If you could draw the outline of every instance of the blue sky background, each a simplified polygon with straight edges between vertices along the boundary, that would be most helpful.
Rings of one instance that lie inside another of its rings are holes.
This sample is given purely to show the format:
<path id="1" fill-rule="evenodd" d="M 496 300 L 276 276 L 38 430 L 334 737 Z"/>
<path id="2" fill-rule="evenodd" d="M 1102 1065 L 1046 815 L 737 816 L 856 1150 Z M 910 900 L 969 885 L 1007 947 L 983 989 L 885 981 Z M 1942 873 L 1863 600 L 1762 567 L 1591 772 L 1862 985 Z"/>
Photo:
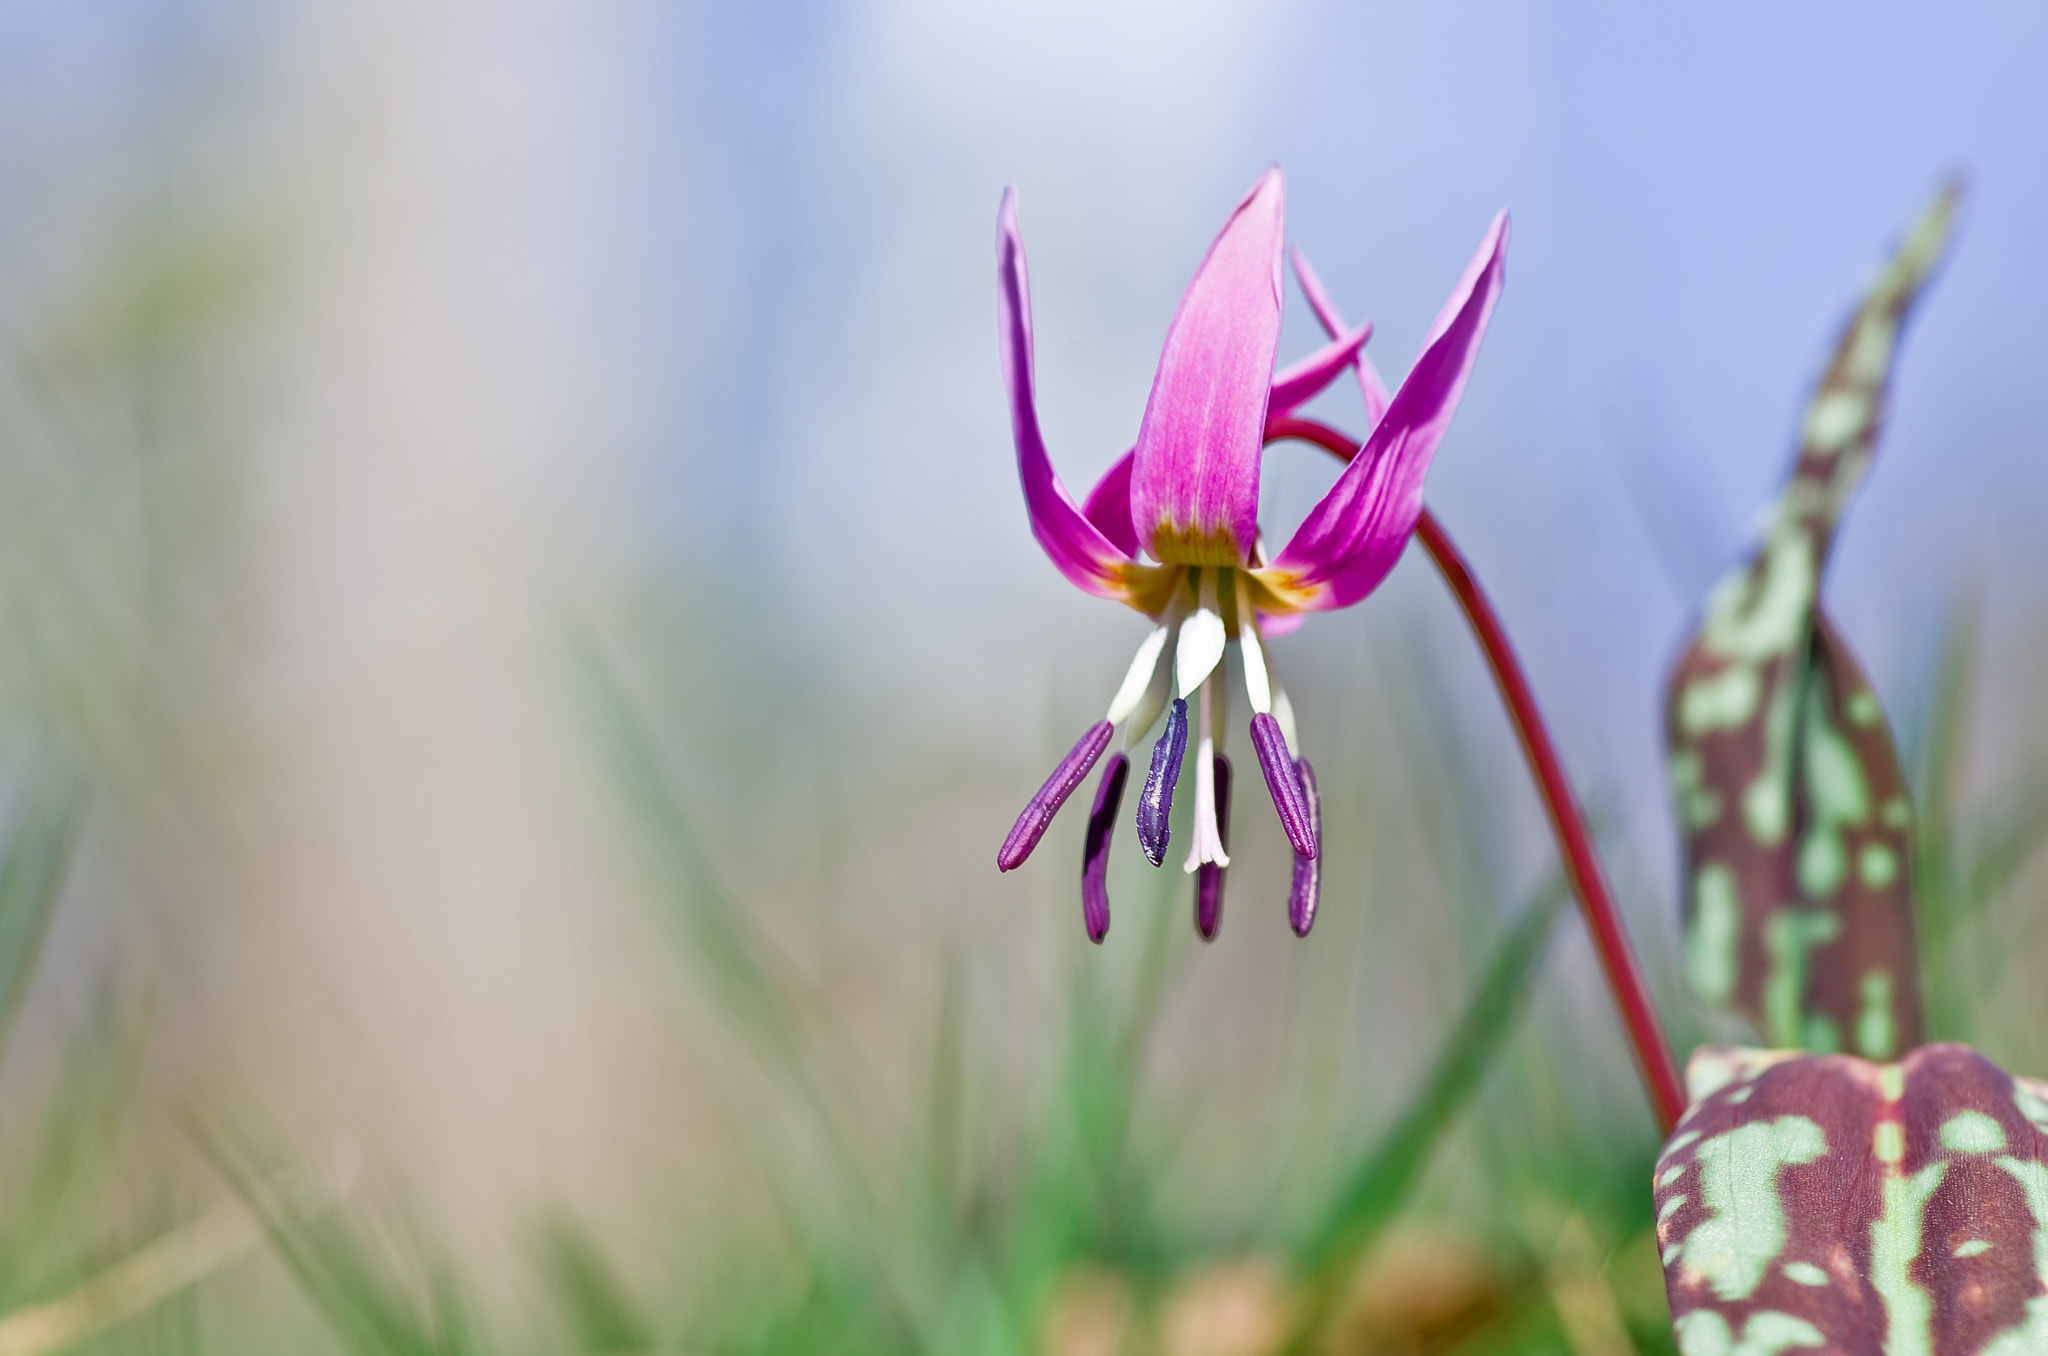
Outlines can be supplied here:
<path id="1" fill-rule="evenodd" d="M 1269 159 L 1288 171 L 1290 229 L 1351 313 L 1377 319 L 1376 360 L 1397 376 L 1495 207 L 1515 213 L 1507 295 L 1429 493 L 1499 599 L 1583 775 L 1660 814 L 1654 746 L 1659 679 L 1698 590 L 1736 547 L 1786 467 L 1803 399 L 1866 275 L 1945 175 L 1961 172 L 1971 190 L 1953 261 L 1920 310 L 1905 351 L 1890 432 L 1832 566 L 1830 597 L 1884 683 L 1904 682 L 1957 589 L 1980 583 L 2014 663 L 2041 604 L 2038 523 L 2048 492 L 2042 458 L 2048 269 L 2032 239 L 2048 200 L 2038 129 L 2048 125 L 2048 18 L 2024 6 L 1727 5 L 1707 10 L 1621 5 L 910 5 L 767 8 L 693 30 L 705 83 L 687 102 L 694 133 L 710 136 L 701 220 L 730 233 L 689 263 L 723 286 L 714 398 L 687 403 L 655 502 L 685 521 L 656 535 L 722 562 L 768 549 L 782 585 L 849 628 L 847 667 L 918 688 L 963 720 L 1016 709 L 1051 670 L 1081 664 L 1105 687 L 1137 627 L 1065 588 L 1024 533 L 994 368 L 988 234 L 1000 185 L 1018 183 L 1037 296 L 1043 411 L 1067 482 L 1083 486 L 1132 435 L 1167 316 L 1222 214 Z M 1300 451 L 1284 451 L 1267 478 L 1272 510 L 1297 517 L 1329 474 Z M 1291 297 L 1287 353 L 1313 342 L 1305 310 Z"/>
<path id="2" fill-rule="evenodd" d="M 1038 288 L 1047 413 L 1066 478 L 1079 485 L 1129 441 L 1167 314 L 1223 211 L 1267 161 L 1288 170 L 1290 228 L 1351 310 L 1377 319 L 1376 358 L 1397 374 L 1493 208 L 1509 206 L 1517 223 L 1508 301 L 1431 490 L 1544 665 L 1579 650 L 1635 652 L 1676 621 L 1652 532 L 1692 583 L 1774 486 L 1806 386 L 1865 273 L 1943 174 L 1961 171 L 1972 190 L 1956 257 L 1916 324 L 1880 474 L 1851 519 L 1834 585 L 1852 618 L 1972 571 L 2020 593 L 2048 477 L 2033 458 L 2047 273 L 2030 241 L 2048 186 L 2037 130 L 2048 123 L 2048 20 L 2028 5 L 1733 5 L 1705 13 L 1615 5 L 868 4 L 428 6 L 407 35 L 395 8 L 344 20 L 323 6 L 131 1 L 80 18 L 68 6 L 23 4 L 6 14 L 4 152 L 19 187 L 0 232 L 29 240 L 89 221 L 96 191 L 178 164 L 180 131 L 241 145 L 264 113 L 315 121 L 321 75 L 374 73 L 363 47 L 405 35 L 439 87 L 437 132 L 495 282 L 551 297 L 527 323 L 561 345 L 626 348 L 628 494 L 649 550 L 697 568 L 768 571 L 799 597 L 933 555 L 899 621 L 920 652 L 967 615 L 1046 622 L 1075 609 L 1020 532 L 992 349 L 988 234 L 999 188 L 1019 185 Z M 1313 472 L 1286 467 L 1277 508 L 1300 512 Z M 1313 337 L 1291 300 L 1289 349 Z"/>
<path id="3" fill-rule="evenodd" d="M 566 483 L 598 504 L 600 555 L 685 576 L 782 658 L 858 691 L 889 690 L 961 729 L 1041 706 L 1048 683 L 1106 687 L 1138 623 L 1068 591 L 1025 533 L 993 357 L 990 228 L 1001 186 L 1017 184 L 1034 267 L 1045 418 L 1068 483 L 1083 486 L 1132 436 L 1167 316 L 1222 213 L 1268 161 L 1288 171 L 1290 228 L 1350 312 L 1376 319 L 1375 359 L 1397 376 L 1493 209 L 1515 213 L 1508 293 L 1429 493 L 1499 599 L 1585 776 L 1654 801 L 1657 682 L 1689 607 L 1782 474 L 1802 398 L 1863 278 L 1944 174 L 1962 173 L 1971 190 L 1953 260 L 1915 320 L 1877 473 L 1851 515 L 1829 584 L 1836 607 L 1884 684 L 1901 682 L 1957 589 L 1980 584 L 2015 673 L 2041 602 L 2048 277 L 2034 234 L 2047 212 L 2048 18 L 2033 6 L 1507 4 L 858 3 L 351 6 L 132 0 L 91 11 L 30 2 L 0 14 L 0 160 L 13 187 L 0 227 L 19 279 L 57 273 L 135 199 L 281 180 L 345 252 L 356 197 L 385 193 L 395 250 L 423 249 L 458 348 L 473 334 L 505 355 L 472 381 L 450 371 L 444 398 L 553 435 L 497 465 L 542 499 Z M 1331 472 L 1290 448 L 1267 475 L 1270 513 L 1298 517 Z M 1400 580 L 1370 612 L 1436 604 Z M 1291 300 L 1288 353 L 1313 342 L 1305 311 Z M 1018 757 L 1051 736 L 1025 720 L 1012 727 Z M 1373 626 L 1345 615 L 1312 630 Z"/>

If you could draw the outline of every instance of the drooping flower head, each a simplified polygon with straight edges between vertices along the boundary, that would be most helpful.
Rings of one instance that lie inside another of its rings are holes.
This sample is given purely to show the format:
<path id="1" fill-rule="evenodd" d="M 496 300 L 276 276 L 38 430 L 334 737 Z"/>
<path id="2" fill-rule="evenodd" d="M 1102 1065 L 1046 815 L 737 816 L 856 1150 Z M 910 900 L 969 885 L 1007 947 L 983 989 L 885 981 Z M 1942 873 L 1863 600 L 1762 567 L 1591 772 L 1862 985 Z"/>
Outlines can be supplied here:
<path id="1" fill-rule="evenodd" d="M 999 333 L 1021 479 L 1032 531 L 1057 568 L 1083 591 L 1124 603 L 1154 622 L 1104 717 L 1086 732 L 1026 807 L 997 856 L 1002 871 L 1023 863 L 1061 806 L 1107 751 L 1120 723 L 1126 731 L 1100 782 L 1088 828 L 1083 871 L 1084 921 L 1096 941 L 1108 930 L 1107 849 L 1129 771 L 1128 748 L 1164 716 L 1136 811 L 1141 848 L 1155 866 L 1165 859 L 1172 796 L 1189 738 L 1188 702 L 1197 704 L 1194 824 L 1185 870 L 1197 876 L 1197 926 L 1209 938 L 1219 924 L 1230 780 L 1220 666 L 1229 644 L 1240 647 L 1253 751 L 1297 860 L 1289 920 L 1304 935 L 1315 913 L 1320 829 L 1314 776 L 1298 747 L 1290 705 L 1267 664 L 1264 636 L 1291 627 L 1307 612 L 1348 606 L 1371 593 L 1396 562 L 1420 514 L 1422 479 L 1462 392 L 1503 280 L 1507 218 L 1497 217 L 1432 329 L 1411 375 L 1383 409 L 1371 407 L 1376 378 L 1367 378 L 1369 412 L 1377 421 L 1363 448 L 1278 554 L 1269 557 L 1257 523 L 1260 458 L 1271 428 L 1358 360 L 1372 326 L 1337 332 L 1327 345 L 1278 375 L 1273 370 L 1281 325 L 1284 198 L 1280 172 L 1270 168 L 1236 207 L 1200 265 L 1173 318 L 1135 442 L 1077 507 L 1053 470 L 1037 419 L 1028 279 L 1013 190 L 1004 193 L 998 224 Z M 1325 319 L 1334 315 L 1306 273 L 1302 280 Z"/>

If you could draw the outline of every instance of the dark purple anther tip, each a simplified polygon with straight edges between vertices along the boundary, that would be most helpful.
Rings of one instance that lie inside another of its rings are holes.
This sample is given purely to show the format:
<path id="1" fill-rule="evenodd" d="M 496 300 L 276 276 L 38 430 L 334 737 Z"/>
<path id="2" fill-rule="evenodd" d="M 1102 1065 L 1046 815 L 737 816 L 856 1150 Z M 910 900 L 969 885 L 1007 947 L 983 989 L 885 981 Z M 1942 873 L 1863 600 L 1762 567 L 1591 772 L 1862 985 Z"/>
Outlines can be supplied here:
<path id="1" fill-rule="evenodd" d="M 1320 872 L 1320 858 L 1306 858 L 1297 854 L 1294 860 L 1292 881 L 1289 900 L 1289 919 L 1293 930 L 1298 937 L 1305 937 L 1313 926 L 1319 902 Z M 1319 844 L 1321 826 L 1319 793 L 1313 770 L 1306 759 L 1297 759 L 1295 765 L 1308 810 L 1311 829 Z"/>
<path id="2" fill-rule="evenodd" d="M 1284 830 L 1296 854 L 1312 860 L 1318 855 L 1317 836 L 1295 767 L 1295 763 L 1277 720 L 1267 712 L 1252 716 L 1250 733 L 1271 795 Z"/>
<path id="3" fill-rule="evenodd" d="M 1170 836 L 1170 819 L 1174 789 L 1177 782 L 1188 737 L 1187 702 L 1182 698 L 1175 698 L 1168 713 L 1164 732 L 1154 747 L 1149 772 L 1138 803 L 1136 822 L 1141 848 L 1148 860 L 1156 867 L 1162 864 Z"/>
<path id="4" fill-rule="evenodd" d="M 1202 864 L 1196 874 L 1195 921 L 1197 932 L 1205 942 L 1213 941 L 1220 928 L 1226 868 L 1215 864 Z M 1232 776 L 1232 768 L 1228 758 L 1217 754 L 1213 760 L 1216 818 L 1219 841 L 1228 850 Z"/>
<path id="5" fill-rule="evenodd" d="M 1026 806 L 999 850 L 997 862 L 1000 872 L 1014 869 L 1028 858 L 1061 806 L 1086 776 L 1106 748 L 1114 729 L 1111 722 L 1103 720 L 1091 727 L 1056 768 Z"/>
<path id="6" fill-rule="evenodd" d="M 1085 834 L 1082 879 L 1082 895 L 1084 922 L 1090 941 L 1100 944 L 1105 937 L 1110 925 L 1109 903 L 1106 880 L 1112 831 L 1129 774 L 1129 758 L 1120 752 L 1111 757 L 1100 782 Z"/>

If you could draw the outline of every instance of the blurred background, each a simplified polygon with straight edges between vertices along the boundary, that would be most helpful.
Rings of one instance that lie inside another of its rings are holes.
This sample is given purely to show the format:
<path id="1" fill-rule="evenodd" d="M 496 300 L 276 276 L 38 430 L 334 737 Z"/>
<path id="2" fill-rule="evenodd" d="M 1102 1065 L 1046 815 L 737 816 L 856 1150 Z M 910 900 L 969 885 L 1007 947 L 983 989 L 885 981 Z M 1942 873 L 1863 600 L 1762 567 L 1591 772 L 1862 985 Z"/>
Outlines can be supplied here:
<path id="1" fill-rule="evenodd" d="M 1325 904 L 1307 942 L 1285 929 L 1285 840 L 1247 797 L 1221 940 L 1193 940 L 1183 877 L 1115 858 L 1115 928 L 1095 950 L 1077 917 L 1078 813 L 1008 877 L 990 859 L 1019 806 L 1114 686 L 1144 623 L 1065 585 L 1026 530 L 995 359 L 992 234 L 999 191 L 1015 183 L 1032 263 L 1042 418 L 1066 483 L 1083 487 L 1131 442 L 1172 307 L 1227 210 L 1268 162 L 1287 170 L 1289 231 L 1398 380 L 1495 209 L 1515 215 L 1507 292 L 1429 491 L 1513 629 L 1679 1033 L 1716 1034 L 1677 983 L 1675 859 L 1657 745 L 1663 676 L 1691 613 L 1785 473 L 1803 402 L 1865 278 L 1945 175 L 1967 180 L 1965 225 L 1904 346 L 1888 431 L 1830 568 L 1829 605 L 1875 674 L 1922 792 L 1930 891 L 1959 910 L 1933 981 L 1946 1026 L 2014 1067 L 2048 1073 L 2048 1016 L 2023 977 L 2042 952 L 2033 852 L 2046 785 L 2047 266 L 2032 234 L 2048 213 L 2048 14 L 2023 4 L 1627 6 L 1073 3 L 173 0 L 0 3 L 0 775 L 13 818 L 0 869 L 0 1350 L 1273 1352 L 1307 1311 L 1326 1350 L 1669 1350 L 1644 1189 L 1656 1138 L 1486 676 L 1428 562 L 1410 558 L 1372 600 L 1273 643 L 1326 797 Z M 1300 519 L 1336 466 L 1288 445 L 1266 462 L 1268 536 Z M 1283 362 L 1321 337 L 1291 291 Z M 1349 387 L 1317 411 L 1358 428 Z"/>

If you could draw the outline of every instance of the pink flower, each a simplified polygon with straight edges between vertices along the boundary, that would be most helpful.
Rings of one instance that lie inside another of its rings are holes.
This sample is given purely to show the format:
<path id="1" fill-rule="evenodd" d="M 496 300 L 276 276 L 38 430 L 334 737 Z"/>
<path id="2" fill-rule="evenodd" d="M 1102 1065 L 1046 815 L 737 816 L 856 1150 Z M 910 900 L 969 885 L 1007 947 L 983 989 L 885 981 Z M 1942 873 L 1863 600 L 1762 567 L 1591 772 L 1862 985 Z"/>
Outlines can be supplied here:
<path id="1" fill-rule="evenodd" d="M 1171 324 L 1135 443 L 1077 507 L 1052 467 L 1036 414 L 1027 271 L 1012 189 L 1001 200 L 997 239 L 1001 356 L 1031 530 L 1057 568 L 1085 592 L 1124 603 L 1154 622 L 1104 717 L 1085 734 L 1028 804 L 997 855 L 1001 871 L 1020 865 L 1123 725 L 1125 749 L 1166 716 L 1136 816 L 1142 848 L 1155 866 L 1164 860 L 1172 793 L 1188 737 L 1187 701 L 1198 701 L 1196 804 L 1187 872 L 1201 872 L 1197 924 L 1212 937 L 1219 916 L 1229 773 L 1221 752 L 1224 717 L 1220 664 L 1229 643 L 1240 646 L 1253 747 L 1298 864 L 1289 915 L 1298 934 L 1314 919 L 1319 829 L 1312 772 L 1296 757 L 1291 708 L 1267 665 L 1264 633 L 1288 629 L 1306 612 L 1345 607 L 1366 597 L 1393 567 L 1417 521 L 1426 467 L 1453 414 L 1502 284 L 1508 221 L 1497 217 L 1432 329 L 1413 371 L 1378 416 L 1365 445 L 1278 555 L 1268 558 L 1257 521 L 1260 458 L 1270 428 L 1357 362 L 1372 326 L 1346 331 L 1287 371 L 1273 373 L 1281 321 L 1284 192 L 1277 167 L 1264 173 L 1229 217 L 1184 295 Z M 1084 920 L 1094 941 L 1107 933 L 1106 861 L 1110 830 L 1128 774 L 1128 754 L 1118 751 L 1104 774 L 1087 834 L 1083 878 Z M 1310 277 L 1303 277 L 1318 310 L 1333 316 Z"/>

